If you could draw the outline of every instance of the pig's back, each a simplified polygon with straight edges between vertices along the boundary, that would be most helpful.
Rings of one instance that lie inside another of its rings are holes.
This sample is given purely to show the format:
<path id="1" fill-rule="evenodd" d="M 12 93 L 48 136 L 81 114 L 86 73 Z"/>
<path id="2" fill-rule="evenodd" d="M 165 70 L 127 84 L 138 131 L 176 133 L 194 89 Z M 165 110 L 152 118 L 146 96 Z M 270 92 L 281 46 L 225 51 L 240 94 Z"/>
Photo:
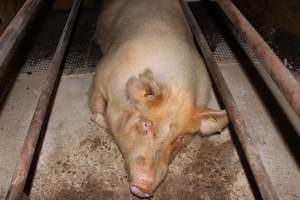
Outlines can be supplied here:
<path id="1" fill-rule="evenodd" d="M 151 37 L 158 36 L 158 37 L 166 35 L 169 37 L 175 37 L 178 39 L 186 40 L 192 43 L 191 37 L 191 33 L 185 21 L 179 2 L 175 0 L 150 0 L 152 1 L 144 0 L 112 0 L 104 2 L 103 11 L 98 17 L 97 31 L 98 41 L 104 53 L 111 47 L 112 43 L 116 43 L 118 45 L 132 39 L 136 39 L 138 37 Z"/>
<path id="2" fill-rule="evenodd" d="M 128 79 L 132 76 L 136 76 L 145 70 L 150 69 L 156 77 L 174 91 L 179 92 L 184 96 L 188 93 L 198 99 L 200 94 L 200 102 L 197 104 L 206 104 L 208 100 L 209 81 L 204 64 L 195 47 L 192 35 L 183 15 L 179 2 L 175 0 L 154 0 L 150 1 L 140 0 L 132 0 L 128 1 L 120 1 L 117 3 L 111 3 L 107 6 L 108 10 L 99 17 L 97 30 L 99 35 L 105 36 L 100 41 L 100 45 L 104 55 L 102 72 L 106 77 L 106 91 L 109 91 L 108 96 L 123 95 L 124 88 Z M 111 17 L 104 19 L 103 17 Z"/>

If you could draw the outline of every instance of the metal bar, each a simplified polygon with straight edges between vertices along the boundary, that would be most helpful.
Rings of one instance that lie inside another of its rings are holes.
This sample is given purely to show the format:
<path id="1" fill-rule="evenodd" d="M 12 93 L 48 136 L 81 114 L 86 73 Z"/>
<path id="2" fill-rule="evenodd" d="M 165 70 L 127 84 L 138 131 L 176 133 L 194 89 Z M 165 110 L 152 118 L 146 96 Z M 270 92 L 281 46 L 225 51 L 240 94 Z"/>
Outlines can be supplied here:
<path id="1" fill-rule="evenodd" d="M 273 95 L 283 111 L 295 130 L 299 137 L 300 135 L 300 124 L 298 116 L 296 114 L 290 105 L 288 101 L 275 83 L 269 74 L 260 62 L 256 62 L 255 58 L 254 58 L 250 55 L 253 55 L 253 51 L 246 47 L 250 47 L 246 44 L 245 43 L 240 36 L 240 34 L 235 31 L 235 29 L 228 21 L 228 26 L 234 36 L 241 47 L 249 58 L 251 62 L 256 69 L 267 86 Z"/>
<path id="2" fill-rule="evenodd" d="M 41 7 L 41 6 L 44 1 L 42 0 L 27 0 L 23 5 L 6 29 L 2 34 L 0 38 L 0 82 L 8 67 L 8 65 L 14 54 L 19 44 L 23 38 L 27 30 L 28 26 L 33 19 L 36 15 Z"/>
<path id="3" fill-rule="evenodd" d="M 203 55 L 209 71 L 213 80 L 222 99 L 224 103 L 230 119 L 233 125 L 236 134 L 239 141 L 244 152 L 253 175 L 262 197 L 266 200 L 277 200 L 278 198 L 276 193 L 273 187 L 269 177 L 265 169 L 257 151 L 253 143 L 246 130 L 245 125 L 238 110 L 236 103 L 225 81 L 217 63 L 214 58 L 212 53 L 205 39 L 203 34 L 192 13 L 186 2 L 184 0 L 180 0 L 185 15 L 194 35 Z"/>
<path id="4" fill-rule="evenodd" d="M 300 120 L 300 85 L 295 78 L 283 64 L 275 54 L 253 27 L 230 0 L 217 0 L 218 5 L 220 6 L 227 16 L 239 31 L 240 33 L 247 42 L 254 52 L 257 57 L 262 63 L 273 80 L 284 95 L 297 115 Z"/>
<path id="5" fill-rule="evenodd" d="M 75 0 L 72 7 L 71 11 L 61 36 L 53 58 L 50 64 L 48 74 L 36 108 L 21 151 L 21 154 L 17 163 L 15 172 L 8 192 L 5 200 L 20 200 L 23 194 L 24 189 L 35 151 L 42 127 L 49 114 L 50 106 L 51 99 L 54 94 L 60 79 L 60 75 L 62 64 L 71 35 L 73 28 L 75 24 L 77 15 L 78 15 L 80 6 L 82 1 L 80 0 Z"/>

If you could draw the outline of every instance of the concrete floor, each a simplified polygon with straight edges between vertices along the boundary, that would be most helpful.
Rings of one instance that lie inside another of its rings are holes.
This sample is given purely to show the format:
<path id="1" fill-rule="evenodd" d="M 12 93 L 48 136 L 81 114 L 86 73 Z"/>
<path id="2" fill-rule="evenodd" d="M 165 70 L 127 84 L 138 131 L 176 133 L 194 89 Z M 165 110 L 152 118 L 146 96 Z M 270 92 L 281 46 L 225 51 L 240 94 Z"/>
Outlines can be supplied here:
<path id="1" fill-rule="evenodd" d="M 31 200 L 47 199 L 136 199 L 130 195 L 127 177 L 124 167 L 122 158 L 110 135 L 89 120 L 89 113 L 87 105 L 87 96 L 92 74 L 64 76 L 60 84 L 51 115 L 41 151 L 30 195 Z M 230 139 L 228 129 L 223 134 L 207 138 L 196 137 L 191 144 L 180 153 L 171 166 L 169 175 L 156 193 L 154 199 L 253 199 L 252 195 L 235 149 Z M 36 102 L 43 76 L 38 73 L 31 75 L 21 75 L 7 102 L 0 119 L 1 129 L 5 135 L 1 133 L 0 151 L 2 164 L 1 177 L 5 177 L 1 182 L 1 193 L 3 197 L 13 172 L 15 162 L 20 149 L 25 132 L 34 109 L 34 105 L 25 105 L 25 103 Z M 24 96 L 36 94 L 26 101 L 19 96 Z M 213 104 L 216 104 L 214 99 Z"/>
<path id="2" fill-rule="evenodd" d="M 47 199 L 136 199 L 129 194 L 126 172 L 123 166 L 122 158 L 110 135 L 92 123 L 89 119 L 89 113 L 87 105 L 88 88 L 93 74 L 69 75 L 63 77 L 60 84 L 40 155 L 30 195 L 31 200 Z M 179 154 L 171 165 L 169 175 L 156 193 L 154 199 L 233 199 L 254 199 L 250 189 L 238 156 L 229 136 L 228 129 L 221 134 L 208 138 L 195 137 L 192 143 Z M 249 132 L 261 156 L 274 185 L 281 199 L 288 200 L 295 200 L 300 198 L 300 181 L 299 169 L 288 148 L 281 138 L 281 133 L 264 104 L 255 92 L 255 88 L 250 82 L 238 63 L 228 62 L 222 62 L 221 68 L 237 102 L 244 118 Z M 35 73 L 31 75 L 22 74 L 18 79 L 0 115 L 0 175 L 1 179 L 0 186 L 0 199 L 4 199 L 4 195 L 7 189 L 23 139 L 32 115 L 41 87 L 44 77 L 44 73 Z"/>
<path id="3" fill-rule="evenodd" d="M 95 65 L 97 52 L 93 42 L 84 42 L 83 47 L 81 41 L 84 35 L 75 33 L 66 64 L 69 68 L 62 78 L 54 104 L 37 165 L 30 193 L 30 200 L 52 200 L 69 199 L 75 200 L 84 199 L 88 200 L 101 199 L 137 199 L 129 193 L 127 175 L 124 169 L 122 157 L 110 135 L 89 120 L 90 116 L 87 104 L 88 90 L 93 73 L 90 73 Z M 294 131 L 287 124 L 285 119 L 265 87 L 245 60 L 239 59 L 228 49 L 229 54 L 224 57 L 224 43 L 216 47 L 216 57 L 219 63 L 223 74 L 231 90 L 245 121 L 247 129 L 258 151 L 269 174 L 280 199 L 287 200 L 300 200 L 300 175 L 297 160 L 297 141 L 293 140 Z M 231 139 L 229 130 L 226 129 L 222 134 L 206 138 L 196 137 L 175 159 L 170 167 L 170 171 L 166 179 L 155 194 L 154 200 L 188 200 L 193 199 L 198 200 L 247 200 L 257 199 L 250 187 L 243 168 L 241 164 L 241 160 Z M 31 74 L 20 74 L 0 113 L 0 200 L 4 199 L 20 150 L 40 93 L 45 76 L 45 72 L 37 70 Z M 48 49 L 38 49 L 55 43 L 52 39 L 50 44 L 45 44 L 48 40 L 40 39 L 39 47 L 32 54 L 32 59 L 27 59 L 26 64 L 35 66 L 39 69 L 48 63 L 52 54 Z M 85 26 L 91 24 L 91 15 L 80 23 L 78 29 L 86 31 Z M 88 70 L 83 69 L 79 74 L 71 68 L 76 65 L 87 66 Z M 211 104 L 217 105 L 215 95 Z M 40 55 L 42 59 L 34 59 Z"/>

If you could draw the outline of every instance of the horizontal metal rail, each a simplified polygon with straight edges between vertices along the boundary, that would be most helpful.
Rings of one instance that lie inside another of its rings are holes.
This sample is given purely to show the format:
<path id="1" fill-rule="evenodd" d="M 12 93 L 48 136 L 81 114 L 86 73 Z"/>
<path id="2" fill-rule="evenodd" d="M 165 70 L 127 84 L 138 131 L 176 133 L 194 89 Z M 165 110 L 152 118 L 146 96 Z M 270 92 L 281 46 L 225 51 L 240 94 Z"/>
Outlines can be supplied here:
<path id="1" fill-rule="evenodd" d="M 45 120 L 48 118 L 49 114 L 51 100 L 57 88 L 60 78 L 63 60 L 69 43 L 72 31 L 74 27 L 82 0 L 74 0 L 72 8 L 69 16 L 61 36 L 53 58 L 50 64 L 48 74 L 36 108 L 21 151 L 21 153 L 17 163 L 15 172 L 13 176 L 9 190 L 6 197 L 6 200 L 19 200 L 23 198 L 24 194 L 23 192 L 24 188 L 32 162 L 43 125 L 45 125 Z"/>
<path id="2" fill-rule="evenodd" d="M 230 0 L 216 0 L 218 4 L 230 20 L 239 31 L 239 32 L 249 45 L 252 49 L 257 57 L 261 62 L 269 74 L 290 104 L 296 114 L 297 114 L 299 123 L 300 115 L 300 85 L 293 75 L 289 71 L 266 43 L 263 39 L 257 32 L 254 28 L 237 8 Z"/>
<path id="3" fill-rule="evenodd" d="M 224 103 L 230 119 L 233 125 L 237 137 L 245 154 L 247 161 L 254 176 L 257 185 L 261 195 L 265 200 L 277 200 L 278 198 L 276 193 L 272 185 L 270 178 L 265 169 L 257 151 L 251 139 L 248 134 L 244 123 L 239 112 L 235 101 L 226 83 L 224 78 L 214 57 L 201 30 L 194 17 L 190 9 L 187 4 L 184 0 L 180 0 L 184 13 L 191 28 L 193 33 L 202 53 L 208 69 L 220 95 Z"/>
<path id="4" fill-rule="evenodd" d="M 41 7 L 41 6 L 44 1 L 42 0 L 27 0 L 23 5 L 11 22 L 6 29 L 2 34 L 0 38 L 0 82 L 1 84 L 1 80 L 6 72 L 9 64 L 15 52 L 23 38 L 28 28 L 30 23 L 34 18 L 38 12 Z"/>

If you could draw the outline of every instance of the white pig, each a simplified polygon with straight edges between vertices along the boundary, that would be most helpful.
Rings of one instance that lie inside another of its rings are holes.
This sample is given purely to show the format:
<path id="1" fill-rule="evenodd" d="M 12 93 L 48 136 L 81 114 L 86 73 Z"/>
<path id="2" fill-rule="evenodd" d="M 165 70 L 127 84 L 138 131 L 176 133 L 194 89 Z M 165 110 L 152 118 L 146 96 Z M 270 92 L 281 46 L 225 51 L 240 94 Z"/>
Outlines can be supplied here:
<path id="1" fill-rule="evenodd" d="M 131 192 L 141 198 L 148 198 L 152 196 L 155 190 L 166 176 L 169 164 L 180 149 L 197 133 L 205 135 L 221 131 L 228 123 L 226 111 L 209 109 L 208 104 L 211 87 L 209 77 L 204 63 L 194 43 L 192 34 L 183 14 L 179 1 L 175 0 L 111 0 L 105 1 L 99 16 L 97 24 L 97 39 L 103 53 L 103 56 L 99 62 L 91 89 L 89 103 L 92 114 L 92 120 L 102 126 L 107 127 L 112 134 L 125 160 L 129 175 Z"/>

